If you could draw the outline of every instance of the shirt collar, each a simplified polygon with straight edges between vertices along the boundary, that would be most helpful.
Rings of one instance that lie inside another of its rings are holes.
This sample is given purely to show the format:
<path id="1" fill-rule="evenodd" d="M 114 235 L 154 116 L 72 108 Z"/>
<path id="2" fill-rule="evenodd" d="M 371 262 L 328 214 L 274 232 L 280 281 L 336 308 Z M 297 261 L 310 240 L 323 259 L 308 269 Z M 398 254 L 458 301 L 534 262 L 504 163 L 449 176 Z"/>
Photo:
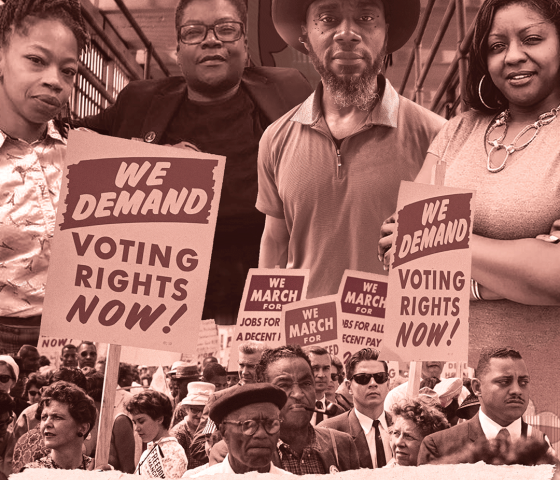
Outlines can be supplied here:
<path id="1" fill-rule="evenodd" d="M 50 137 L 55 140 L 56 140 L 66 145 L 67 141 L 61 134 L 55 125 L 53 120 L 49 120 L 47 124 L 47 129 L 46 136 Z M 0 129 L 0 148 L 2 147 L 6 139 L 11 137 Z M 41 142 L 43 140 L 38 140 L 32 144 L 33 145 Z M 23 141 L 24 140 L 18 140 Z"/>
<path id="2" fill-rule="evenodd" d="M 355 407 L 354 411 L 363 430 L 366 436 L 372 428 L 374 420 L 358 411 Z M 377 419 L 380 423 L 384 430 L 388 430 L 387 420 L 383 411 Z"/>
<path id="3" fill-rule="evenodd" d="M 384 76 L 378 75 L 378 81 L 379 87 L 382 92 L 381 100 L 368 116 L 365 121 L 365 125 L 380 125 L 397 128 L 397 124 L 399 104 L 399 96 L 390 83 Z M 323 115 L 321 103 L 323 88 L 322 82 L 320 82 L 315 90 L 300 106 L 291 118 L 291 121 L 298 122 L 304 125 L 315 125 Z"/>
<path id="4" fill-rule="evenodd" d="M 479 408 L 479 418 L 482 429 L 488 441 L 495 439 L 501 429 L 505 428 L 509 431 L 512 441 L 518 440 L 521 436 L 522 422 L 521 417 L 516 420 L 507 426 L 503 427 L 495 422 L 491 419 Z"/>
<path id="5" fill-rule="evenodd" d="M 308 425 L 309 437 L 310 441 L 306 447 L 312 449 L 316 451 L 320 451 L 322 449 L 321 448 L 317 439 L 316 435 L 315 430 L 311 424 Z M 277 443 L 277 447 L 278 447 L 280 452 L 281 452 L 280 447 L 283 445 L 290 449 L 292 448 L 288 444 L 284 442 L 279 438 Z"/>

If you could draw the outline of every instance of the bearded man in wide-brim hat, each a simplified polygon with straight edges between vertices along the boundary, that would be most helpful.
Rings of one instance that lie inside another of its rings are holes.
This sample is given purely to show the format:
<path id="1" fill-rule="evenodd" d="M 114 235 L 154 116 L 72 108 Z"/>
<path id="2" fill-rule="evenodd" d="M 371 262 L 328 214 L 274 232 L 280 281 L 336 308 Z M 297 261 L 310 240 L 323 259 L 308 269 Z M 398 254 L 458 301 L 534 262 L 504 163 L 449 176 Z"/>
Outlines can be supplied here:
<path id="1" fill-rule="evenodd" d="M 413 181 L 422 164 L 429 145 L 444 122 L 442 118 L 397 94 L 382 72 L 384 56 L 401 48 L 414 33 L 420 13 L 420 0 L 272 0 L 272 16 L 276 29 L 287 44 L 309 56 L 322 81 L 308 99 L 272 124 L 262 137 L 259 148 L 259 188 L 257 208 L 267 216 L 261 246 L 259 267 L 271 268 L 275 266 L 310 269 L 308 298 L 337 293 L 344 269 L 384 274 L 383 266 L 373 254 L 382 222 L 394 212 L 401 179 Z"/>

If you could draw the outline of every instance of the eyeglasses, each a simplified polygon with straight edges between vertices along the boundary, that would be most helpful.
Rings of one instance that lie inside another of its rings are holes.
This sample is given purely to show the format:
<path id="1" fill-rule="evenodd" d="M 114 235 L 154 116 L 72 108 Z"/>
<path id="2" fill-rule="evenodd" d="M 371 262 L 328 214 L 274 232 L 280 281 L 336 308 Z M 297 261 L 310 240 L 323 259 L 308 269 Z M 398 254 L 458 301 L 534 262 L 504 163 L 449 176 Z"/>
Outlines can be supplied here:
<path id="1" fill-rule="evenodd" d="M 3 383 L 7 383 L 11 380 L 13 380 L 12 376 L 8 375 L 0 375 L 0 382 Z"/>
<path id="2" fill-rule="evenodd" d="M 262 425 L 267 433 L 272 435 L 276 433 L 280 430 L 281 424 L 281 420 L 277 418 L 273 419 L 262 419 L 254 420 L 254 419 L 243 421 L 245 422 L 237 421 L 223 421 L 222 424 L 228 424 L 241 425 L 242 433 L 248 436 L 252 436 L 257 432 L 259 425 Z"/>
<path id="3" fill-rule="evenodd" d="M 208 34 L 208 30 L 212 30 L 217 40 L 224 42 L 234 42 L 240 39 L 244 31 L 243 23 L 233 21 L 231 22 L 225 22 L 212 25 L 197 24 L 193 25 L 184 25 L 180 27 L 179 34 L 179 38 L 182 43 L 189 45 L 194 45 L 199 44 L 205 40 Z"/>
<path id="4" fill-rule="evenodd" d="M 381 372 L 377 373 L 360 373 L 353 375 L 351 380 L 355 380 L 357 384 L 364 385 L 368 385 L 373 377 L 377 384 L 382 384 L 386 382 L 389 378 L 387 372 Z"/>

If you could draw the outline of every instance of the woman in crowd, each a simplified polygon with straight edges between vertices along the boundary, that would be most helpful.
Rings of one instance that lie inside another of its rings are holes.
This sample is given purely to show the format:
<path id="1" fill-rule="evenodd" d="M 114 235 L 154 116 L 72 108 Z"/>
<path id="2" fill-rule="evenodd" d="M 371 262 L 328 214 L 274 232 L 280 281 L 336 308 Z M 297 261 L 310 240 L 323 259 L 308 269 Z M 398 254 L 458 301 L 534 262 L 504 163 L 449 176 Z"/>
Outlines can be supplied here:
<path id="1" fill-rule="evenodd" d="M 157 391 L 148 390 L 135 395 L 126 407 L 132 418 L 136 431 L 144 443 L 148 444 L 147 450 L 144 451 L 136 468 L 136 473 L 153 478 L 159 478 L 163 474 L 165 478 L 180 478 L 187 469 L 188 462 L 184 451 L 175 438 L 169 434 L 169 428 L 173 411 L 171 402 L 167 396 Z"/>
<path id="2" fill-rule="evenodd" d="M 40 391 L 42 387 L 47 386 L 48 382 L 46 378 L 42 375 L 37 373 L 31 373 L 29 376 L 24 389 L 24 398 L 26 398 L 29 406 L 36 404 L 40 401 L 41 395 Z"/>
<path id="3" fill-rule="evenodd" d="M 437 408 L 414 399 L 399 403 L 394 406 L 392 413 L 393 424 L 390 430 L 391 435 L 390 442 L 393 453 L 393 457 L 386 467 L 395 466 L 416 466 L 419 449 L 424 437 L 436 432 L 450 427 L 445 415 Z"/>
<path id="4" fill-rule="evenodd" d="M 4 392 L 9 394 L 12 387 L 17 381 L 19 374 L 19 368 L 14 359 L 7 355 L 0 355 L 0 391 Z"/>
<path id="5" fill-rule="evenodd" d="M 95 424 L 96 416 L 96 410 L 94 402 L 82 389 L 68 382 L 59 381 L 46 388 L 42 395 L 40 406 L 42 410 L 40 427 L 46 449 L 50 449 L 50 453 L 38 460 L 27 464 L 24 468 L 75 469 L 92 470 L 94 465 L 93 459 L 83 454 L 84 441 Z"/>
<path id="6" fill-rule="evenodd" d="M 469 57 L 466 100 L 471 110 L 450 120 L 434 141 L 416 181 L 430 184 L 432 167 L 439 161 L 447 162 L 445 186 L 475 190 L 473 237 L 470 245 L 472 253 L 472 273 L 469 330 L 470 356 L 477 358 L 479 345 L 486 343 L 489 328 L 502 344 L 540 345 L 524 352 L 529 370 L 538 369 L 542 372 L 533 382 L 533 391 L 547 391 L 551 399 L 560 395 L 560 385 L 551 386 L 544 383 L 557 373 L 557 366 L 550 362 L 550 356 L 557 351 L 560 311 L 560 234 L 550 235 L 560 229 L 557 221 L 560 217 L 560 119 L 558 115 L 560 104 L 560 0 L 485 0 L 477 16 Z M 382 228 L 379 249 L 380 259 L 391 244 L 394 225 L 389 219 Z"/>
<path id="7" fill-rule="evenodd" d="M 4 464 L 5 460 L 6 449 L 8 442 L 9 434 L 8 429 L 13 423 L 14 417 L 13 410 L 16 404 L 8 393 L 0 391 L 0 472 L 4 472 L 5 468 Z"/>

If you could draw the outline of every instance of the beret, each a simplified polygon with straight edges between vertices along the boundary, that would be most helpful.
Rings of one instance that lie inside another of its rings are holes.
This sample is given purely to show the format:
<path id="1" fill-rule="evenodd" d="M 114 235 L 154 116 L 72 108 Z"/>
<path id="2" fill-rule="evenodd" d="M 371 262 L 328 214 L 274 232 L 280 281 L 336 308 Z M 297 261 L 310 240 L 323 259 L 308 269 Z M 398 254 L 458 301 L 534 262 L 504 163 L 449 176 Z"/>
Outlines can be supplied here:
<path id="1" fill-rule="evenodd" d="M 218 426 L 228 414 L 236 410 L 245 406 L 257 403 L 269 402 L 274 404 L 281 410 L 287 401 L 287 396 L 283 390 L 268 383 L 257 383 L 255 384 L 248 384 L 241 386 L 229 387 L 219 399 L 214 402 L 210 409 L 209 415 L 211 420 Z"/>

